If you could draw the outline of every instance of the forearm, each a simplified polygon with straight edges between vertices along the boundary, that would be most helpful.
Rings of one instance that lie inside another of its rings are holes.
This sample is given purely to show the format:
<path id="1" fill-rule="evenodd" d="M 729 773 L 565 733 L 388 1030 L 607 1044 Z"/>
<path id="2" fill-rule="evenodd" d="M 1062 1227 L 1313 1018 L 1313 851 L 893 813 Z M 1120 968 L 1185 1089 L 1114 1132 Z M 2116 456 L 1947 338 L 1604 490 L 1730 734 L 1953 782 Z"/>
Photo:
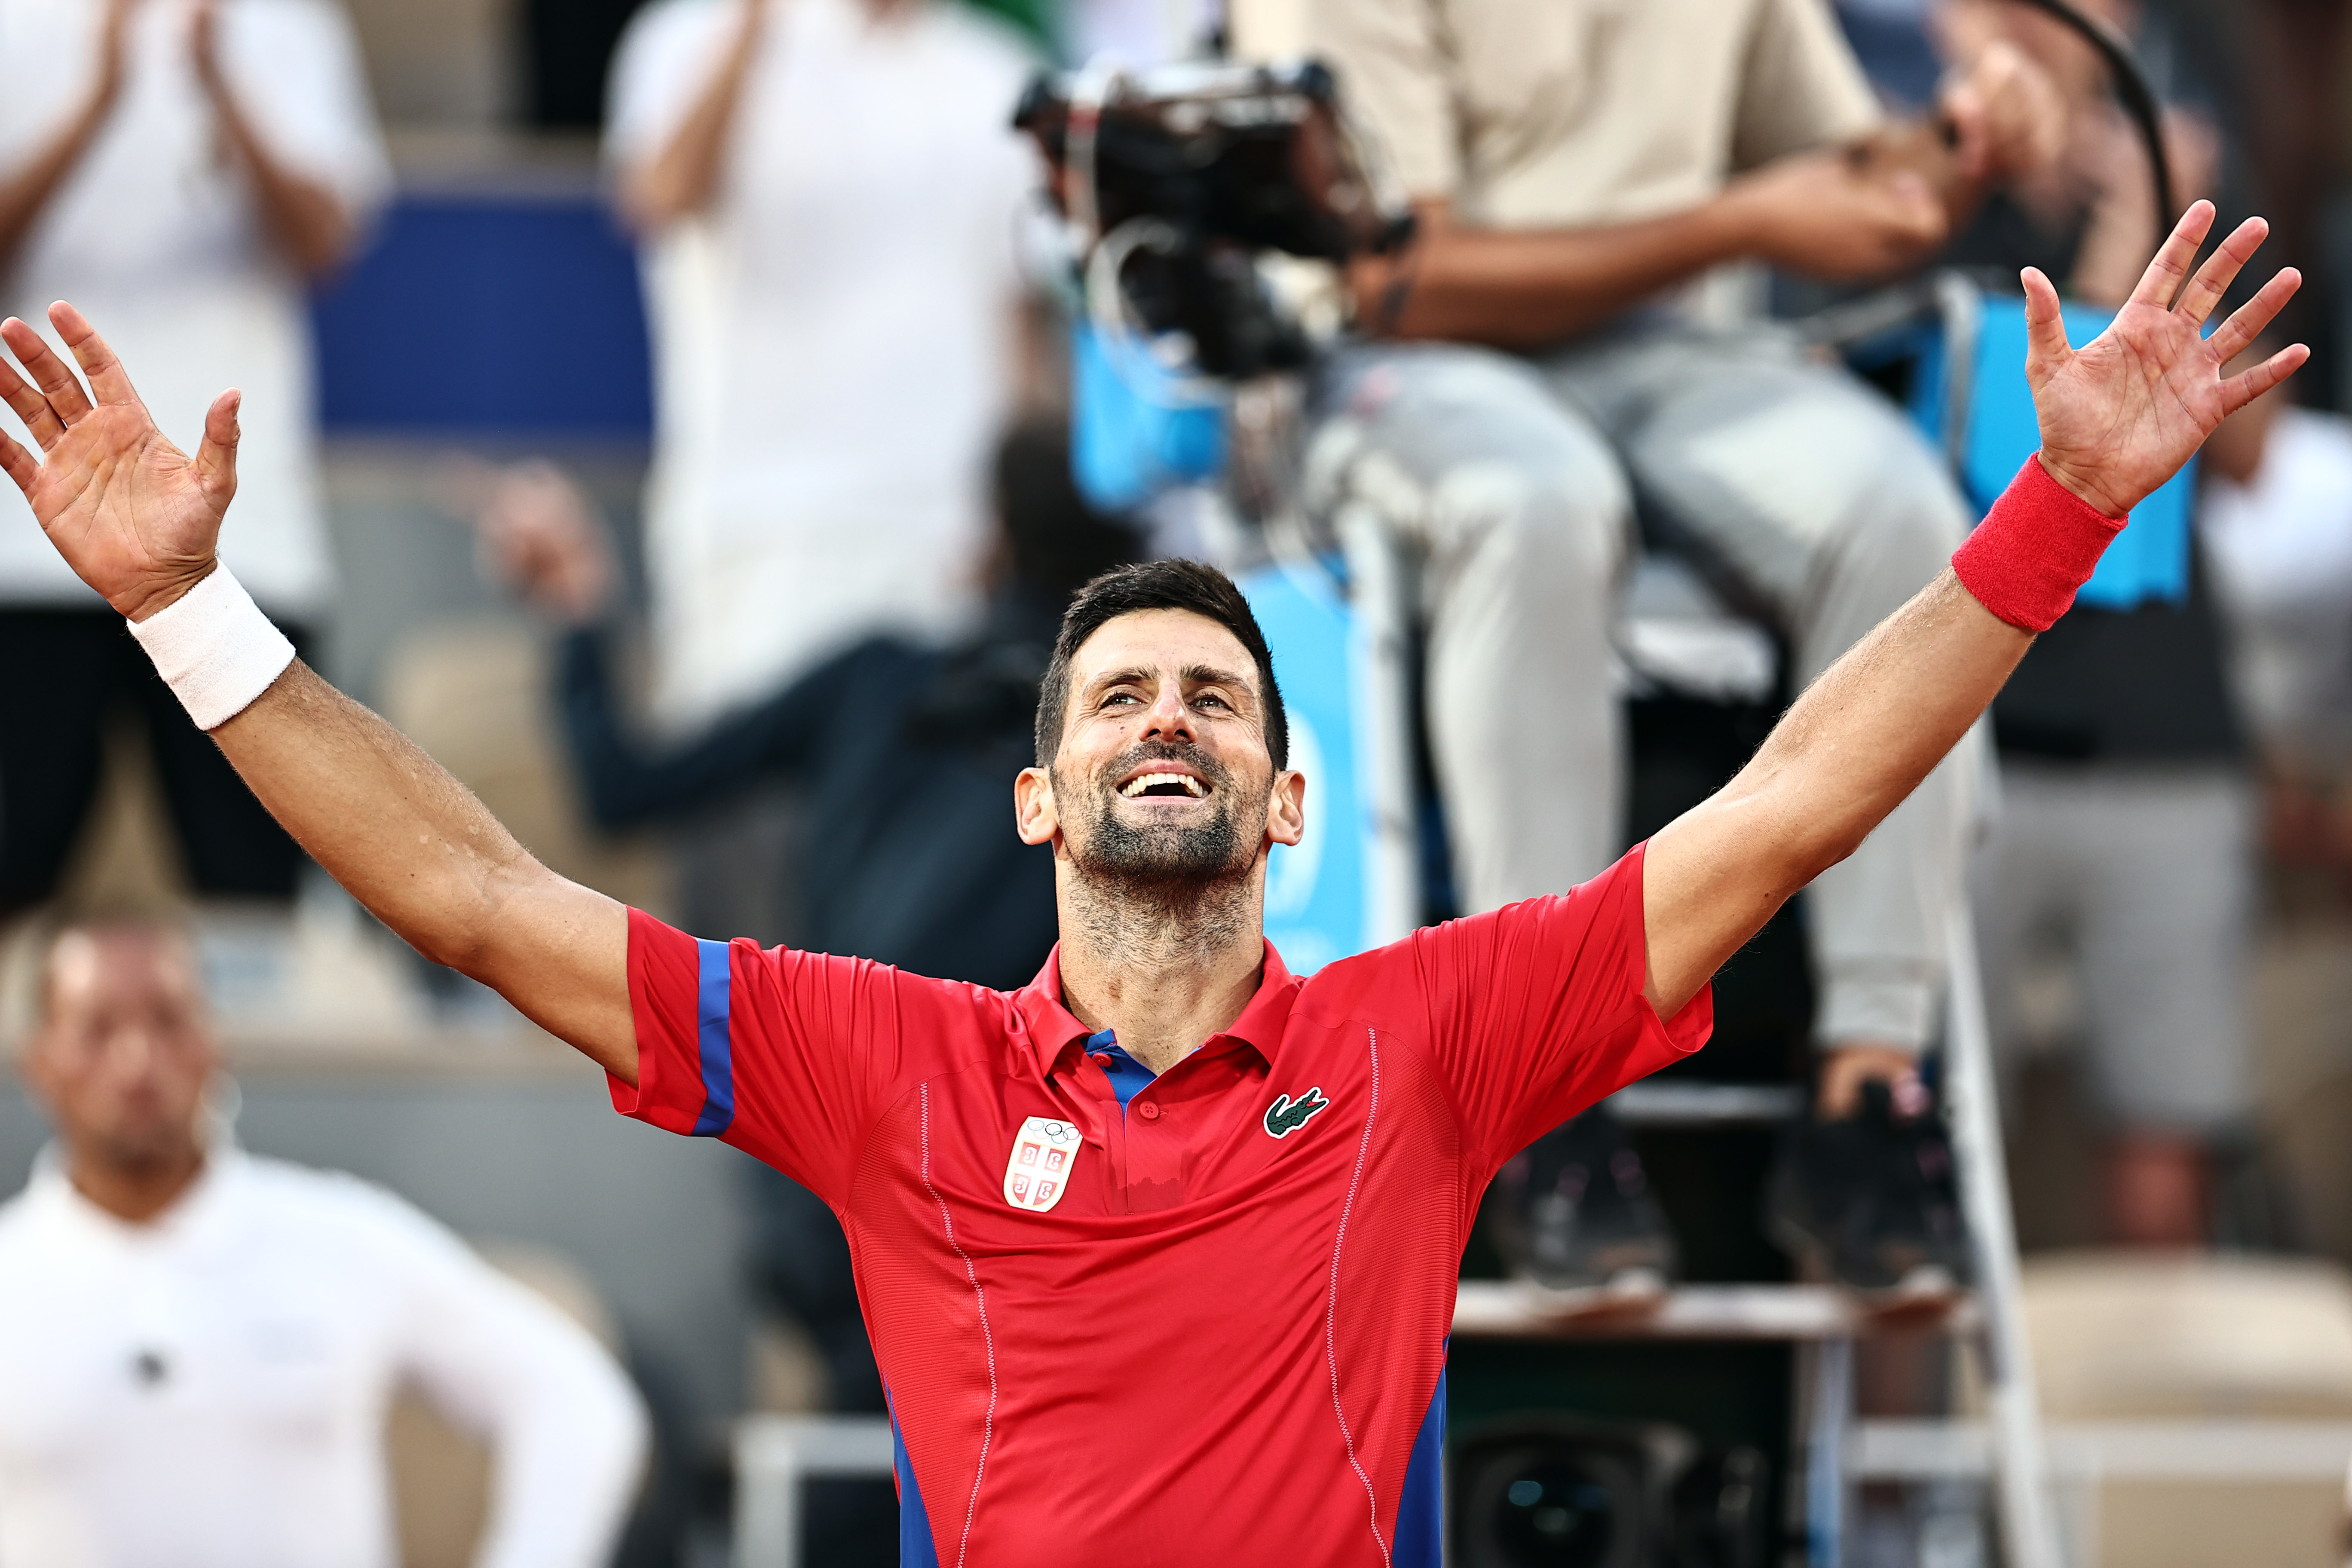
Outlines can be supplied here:
<path id="1" fill-rule="evenodd" d="M 535 1022 L 628 1080 L 635 1077 L 635 1047 L 626 993 L 626 912 L 621 904 L 552 874 L 530 857 L 465 787 L 399 732 L 297 661 L 256 701 L 211 733 L 254 794 L 304 849 L 386 925 L 423 954 L 498 989 Z"/>
<path id="2" fill-rule="evenodd" d="M 1768 891 L 1782 900 L 1849 855 L 1943 759 L 1990 704 L 2032 641 L 2032 635 L 1999 619 L 1972 595 L 1949 567 L 1828 668 L 1794 704 L 1747 766 L 1706 807 L 1769 826 Z"/>
<path id="3" fill-rule="evenodd" d="M 1476 342 L 1514 350 L 1541 347 L 1591 328 L 1656 292 L 1748 252 L 1748 227 L 1737 200 L 1721 196 L 1685 212 L 1630 224 L 1586 229 L 1499 230 L 1459 226 L 1438 208 L 1423 209 L 1423 236 L 1401 260 L 1360 268 L 1356 279 L 1359 321 L 1386 324 L 1391 296 L 1401 289 L 1402 300 L 1390 331 L 1394 337 Z"/>
<path id="4" fill-rule="evenodd" d="M 763 777 L 791 777 L 797 772 L 812 731 L 810 692 L 821 689 L 822 676 L 804 681 L 752 709 L 730 716 L 685 745 L 650 754 L 628 731 L 615 699 L 607 665 L 608 637 L 600 632 L 581 629 L 567 637 L 562 652 L 560 699 L 571 752 L 595 821 L 605 829 L 625 829 L 722 802 Z"/>
<path id="5" fill-rule="evenodd" d="M 341 200 L 323 184 L 295 173 L 273 153 L 225 87 L 215 90 L 215 104 L 225 136 L 250 178 L 267 230 L 283 253 L 307 277 L 323 276 L 346 256 L 355 237 L 355 225 Z"/>
<path id="6" fill-rule="evenodd" d="M 14 264 L 37 220 L 103 125 L 110 106 L 102 99 L 95 98 L 20 168 L 0 179 L 0 271 Z"/>
<path id="7" fill-rule="evenodd" d="M 530 1340 L 509 1344 L 501 1397 L 489 1434 L 495 1457 L 495 1493 L 475 1568 L 590 1568 L 609 1561 L 644 1468 L 651 1431 L 642 1402 L 618 1367 L 577 1326 L 551 1310 Z"/>
<path id="8" fill-rule="evenodd" d="M 617 196 L 624 218 L 641 235 L 656 232 L 709 205 L 717 189 L 728 143 L 760 33 L 759 10 L 754 5 L 698 102 L 668 141 L 652 156 L 622 171 Z"/>
<path id="9" fill-rule="evenodd" d="M 1651 842 L 1644 879 L 1652 1000 L 1664 1015 L 1681 1006 L 1789 898 L 1853 851 L 1948 754 L 1990 702 L 2032 641 L 2032 635 L 1994 616 L 1948 568 L 1831 666 L 1791 707 L 1748 764 L 1714 796 L 1663 829 Z"/>

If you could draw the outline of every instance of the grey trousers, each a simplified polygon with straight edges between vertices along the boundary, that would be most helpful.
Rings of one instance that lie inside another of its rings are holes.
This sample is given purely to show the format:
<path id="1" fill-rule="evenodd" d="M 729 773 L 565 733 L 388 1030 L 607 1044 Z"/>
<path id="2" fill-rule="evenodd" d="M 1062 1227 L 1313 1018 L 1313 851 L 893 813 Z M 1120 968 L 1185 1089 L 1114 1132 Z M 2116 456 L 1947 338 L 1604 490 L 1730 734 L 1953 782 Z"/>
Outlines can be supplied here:
<path id="1" fill-rule="evenodd" d="M 2253 870 L 2253 810 L 2247 781 L 2228 766 L 2037 765 L 2011 763 L 2004 766 L 2000 811 L 1977 862 L 1977 915 L 1995 1045 L 2011 1054 L 2035 1032 L 2023 1003 L 2025 984 L 2053 957 L 2072 972 L 2100 1111 L 2126 1130 L 2210 1136 L 2240 1131 L 2252 1115 L 2247 990 Z"/>
<path id="2" fill-rule="evenodd" d="M 1650 527 L 1730 575 L 1789 637 L 1801 685 L 1935 576 L 1966 530 L 1965 506 L 1939 461 L 1896 408 L 1840 371 L 1807 361 L 1780 335 L 1650 327 L 1533 360 L 1455 344 L 1365 345 L 1337 354 L 1318 381 L 1306 458 L 1306 504 L 1320 516 L 1354 499 L 1376 506 L 1420 557 L 1430 738 L 1465 904 L 1478 910 L 1566 888 L 1601 870 L 1622 848 L 1622 724 L 1611 687 L 1614 594 L 1633 541 L 1635 496 Z M 1930 1037 L 1982 756 L 1974 735 L 1849 858 L 1813 884 L 1809 931 L 1822 997 L 1817 1037 L 1829 1045 L 1873 1042 L 1916 1048 Z"/>

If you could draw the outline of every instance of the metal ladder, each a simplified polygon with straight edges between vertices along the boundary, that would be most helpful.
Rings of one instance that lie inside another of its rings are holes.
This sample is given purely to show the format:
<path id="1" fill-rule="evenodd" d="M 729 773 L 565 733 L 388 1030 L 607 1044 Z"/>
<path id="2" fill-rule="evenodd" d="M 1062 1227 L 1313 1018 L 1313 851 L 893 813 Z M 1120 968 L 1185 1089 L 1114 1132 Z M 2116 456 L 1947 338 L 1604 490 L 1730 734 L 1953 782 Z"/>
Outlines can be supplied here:
<path id="1" fill-rule="evenodd" d="M 1904 1332 L 1936 1331 L 1974 1342 L 1982 1373 L 2001 1562 L 2009 1568 L 2060 1568 L 2063 1562 L 2022 1310 L 1990 1048 L 1971 933 L 1966 920 L 1955 921 L 1946 1056 L 1948 1115 L 1976 1277 L 1975 1287 L 1928 1315 L 1903 1318 Z M 1822 1285 L 1698 1285 L 1673 1288 L 1654 1312 L 1633 1318 L 1604 1314 L 1562 1317 L 1548 1308 L 1539 1292 L 1516 1281 L 1465 1281 L 1461 1284 L 1454 1330 L 1458 1338 L 1532 1340 L 1774 1341 L 1807 1347 L 1804 1495 L 1809 1562 L 1816 1568 L 1841 1568 L 1846 1560 L 1855 1489 L 1863 1480 L 1910 1474 L 1870 1467 L 1853 1417 L 1855 1344 L 1883 1327 L 1847 1290 Z M 1670 1080 L 1630 1086 L 1612 1099 L 1612 1110 L 1633 1126 L 1727 1127 L 1781 1121 L 1801 1111 L 1801 1089 Z M 1935 1424 L 1960 1433 L 1966 1424 L 1904 1422 L 1906 1431 Z"/>
<path id="2" fill-rule="evenodd" d="M 2005 1568 L 2063 1568 L 2020 1287 L 2020 1268 L 2000 1131 L 1996 1076 L 1970 913 L 1964 896 L 1950 923 L 1945 1056 L 1946 1101 L 1963 1217 L 1969 1231 L 1976 1283 L 1942 1320 L 1943 1331 L 1973 1339 L 1985 1392 L 2001 1556 Z M 1685 1287 L 1671 1291 L 1657 1313 L 1639 1320 L 1548 1320 L 1534 1293 L 1507 1283 L 1464 1281 L 1454 1325 L 1457 1336 L 1519 1338 L 1771 1339 L 1811 1345 L 1805 1489 L 1812 1568 L 1842 1568 L 1858 1472 L 1852 1450 L 1853 1347 L 1874 1326 L 1844 1291 L 1811 1286 Z M 1333 518 L 1356 618 L 1353 659 L 1359 681 L 1359 796 L 1369 811 L 1367 896 L 1374 941 L 1400 939 L 1418 923 L 1419 844 L 1414 829 L 1408 591 L 1394 537 L 1374 505 L 1351 500 Z M 1670 1080 L 1631 1086 L 1613 1098 L 1617 1113 L 1636 1125 L 1725 1126 L 1785 1121 L 1801 1110 L 1801 1089 Z"/>

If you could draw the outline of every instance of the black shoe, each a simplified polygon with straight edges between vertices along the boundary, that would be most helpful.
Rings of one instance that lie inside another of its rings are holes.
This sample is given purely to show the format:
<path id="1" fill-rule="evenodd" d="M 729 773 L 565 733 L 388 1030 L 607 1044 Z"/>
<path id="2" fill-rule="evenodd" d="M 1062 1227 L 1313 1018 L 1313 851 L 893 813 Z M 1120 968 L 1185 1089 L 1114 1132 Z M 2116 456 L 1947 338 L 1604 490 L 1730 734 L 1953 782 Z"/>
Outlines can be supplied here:
<path id="1" fill-rule="evenodd" d="M 1504 1166 L 1497 1178 L 1492 1237 L 1512 1272 L 1553 1291 L 1606 1290 L 1613 1295 L 1656 1294 L 1672 1279 L 1677 1267 L 1675 1240 L 1646 1184 L 1641 1162 L 1623 1124 L 1603 1107 L 1595 1107 L 1547 1134 Z"/>
<path id="2" fill-rule="evenodd" d="M 1861 1109 L 1852 1117 L 1826 1122 L 1808 1117 L 1786 1139 L 1767 1201 L 1769 1229 L 1789 1252 L 1821 1257 L 1833 1279 L 1858 1290 L 1925 1294 L 1955 1289 L 1969 1277 L 1967 1241 L 1957 1196 L 1953 1159 L 1944 1122 L 1933 1107 L 1905 1120 L 1895 1116 L 1889 1089 L 1883 1081 L 1864 1084 Z"/>

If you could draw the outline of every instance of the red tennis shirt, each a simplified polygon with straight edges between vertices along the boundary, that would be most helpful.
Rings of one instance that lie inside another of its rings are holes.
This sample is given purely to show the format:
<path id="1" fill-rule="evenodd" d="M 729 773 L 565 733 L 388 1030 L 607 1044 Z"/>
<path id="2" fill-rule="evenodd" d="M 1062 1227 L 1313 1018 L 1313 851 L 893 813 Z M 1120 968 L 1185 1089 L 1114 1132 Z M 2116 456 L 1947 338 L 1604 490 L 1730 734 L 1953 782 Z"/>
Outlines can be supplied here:
<path id="1" fill-rule="evenodd" d="M 1297 978 L 1268 945 L 1261 987 L 1235 1023 L 1135 1093 L 1124 1112 L 1061 995 L 1056 960 L 1014 994 L 919 977 L 862 960 L 697 941 L 633 910 L 628 968 L 640 1057 L 638 1087 L 612 1083 L 616 1109 L 671 1131 L 719 1137 L 806 1184 L 840 1215 L 898 1436 L 904 1562 L 972 1567 L 1093 1563 L 1306 1568 L 1438 1563 L 1444 1369 L 1460 1258 L 1481 1194 L 1504 1160 L 1576 1111 L 1705 1043 L 1712 1021 L 1707 992 L 1663 1024 L 1647 1001 L 1640 848 L 1575 890 L 1442 925 Z"/>

